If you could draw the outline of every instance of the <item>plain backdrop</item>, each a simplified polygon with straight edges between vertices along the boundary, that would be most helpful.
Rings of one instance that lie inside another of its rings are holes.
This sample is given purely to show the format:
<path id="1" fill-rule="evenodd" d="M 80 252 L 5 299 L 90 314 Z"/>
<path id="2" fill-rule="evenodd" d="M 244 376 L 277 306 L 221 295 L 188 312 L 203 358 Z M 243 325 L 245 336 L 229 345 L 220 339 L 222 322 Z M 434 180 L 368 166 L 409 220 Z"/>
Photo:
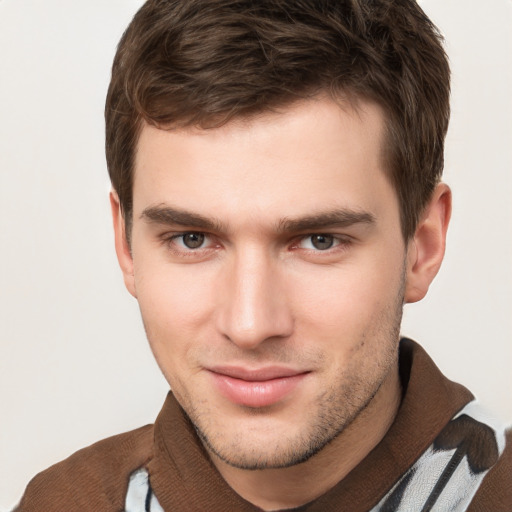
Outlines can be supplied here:
<path id="1" fill-rule="evenodd" d="M 125 291 L 115 258 L 107 198 L 109 186 L 104 158 L 103 107 L 115 45 L 141 0 L 0 0 L 0 485 L 0 510 L 8 510 L 19 498 L 28 480 L 36 473 L 95 440 L 153 422 L 168 389 L 147 346 L 136 303 Z M 425 0 L 420 3 L 444 34 L 453 72 L 452 120 L 447 141 L 445 180 L 453 187 L 454 211 L 444 266 L 424 302 L 407 307 L 402 332 L 421 342 L 448 376 L 467 385 L 480 399 L 510 423 L 512 419 L 512 204 L 512 3 L 508 0 Z"/>

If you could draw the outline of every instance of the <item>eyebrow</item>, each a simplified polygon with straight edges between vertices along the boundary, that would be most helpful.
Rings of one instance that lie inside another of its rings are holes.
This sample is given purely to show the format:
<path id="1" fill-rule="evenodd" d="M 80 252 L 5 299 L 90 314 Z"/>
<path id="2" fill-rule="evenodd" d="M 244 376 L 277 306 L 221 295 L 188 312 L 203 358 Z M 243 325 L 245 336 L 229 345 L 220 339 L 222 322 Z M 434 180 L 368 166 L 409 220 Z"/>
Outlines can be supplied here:
<path id="1" fill-rule="evenodd" d="M 151 223 L 183 226 L 212 231 L 222 232 L 225 231 L 225 227 L 221 222 L 214 219 L 210 219 L 199 214 L 180 209 L 174 208 L 166 205 L 150 206 L 144 209 L 140 217 L 145 220 Z"/>
<path id="2" fill-rule="evenodd" d="M 358 224 L 364 224 L 373 225 L 376 221 L 375 217 L 371 212 L 359 211 L 348 209 L 337 209 L 294 219 L 283 219 L 278 224 L 278 230 L 281 232 L 291 232 L 314 231 L 329 228 L 344 228 Z"/>
<path id="3" fill-rule="evenodd" d="M 308 231 L 316 231 L 328 228 L 344 228 L 358 224 L 373 225 L 376 221 L 375 216 L 370 212 L 347 209 L 337 209 L 297 218 L 283 218 L 276 224 L 278 233 L 288 233 Z M 140 218 L 150 223 L 183 226 L 203 230 L 219 232 L 228 232 L 227 227 L 217 219 L 207 217 L 163 204 L 149 207 L 143 210 Z"/>

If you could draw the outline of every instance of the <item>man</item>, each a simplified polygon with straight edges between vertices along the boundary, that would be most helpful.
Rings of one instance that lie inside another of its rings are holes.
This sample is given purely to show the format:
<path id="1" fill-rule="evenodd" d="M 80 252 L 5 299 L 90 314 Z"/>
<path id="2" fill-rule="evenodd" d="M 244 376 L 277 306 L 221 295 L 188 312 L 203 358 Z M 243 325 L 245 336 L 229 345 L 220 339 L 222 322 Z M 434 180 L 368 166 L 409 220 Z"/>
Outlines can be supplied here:
<path id="1" fill-rule="evenodd" d="M 187 0 L 172 2 L 149 0 L 135 17 L 121 41 L 114 65 L 106 108 L 108 165 L 113 187 L 111 198 L 118 257 L 128 291 L 138 299 L 150 346 L 172 390 L 155 425 L 99 442 L 34 478 L 17 510 L 313 510 L 510 510 L 512 502 L 510 434 L 483 413 L 468 390 L 445 379 L 417 343 L 398 339 L 403 304 L 422 300 L 441 264 L 451 209 L 450 189 L 440 181 L 443 164 L 443 145 L 449 118 L 449 68 L 437 31 L 414 2 L 267 1 Z"/>

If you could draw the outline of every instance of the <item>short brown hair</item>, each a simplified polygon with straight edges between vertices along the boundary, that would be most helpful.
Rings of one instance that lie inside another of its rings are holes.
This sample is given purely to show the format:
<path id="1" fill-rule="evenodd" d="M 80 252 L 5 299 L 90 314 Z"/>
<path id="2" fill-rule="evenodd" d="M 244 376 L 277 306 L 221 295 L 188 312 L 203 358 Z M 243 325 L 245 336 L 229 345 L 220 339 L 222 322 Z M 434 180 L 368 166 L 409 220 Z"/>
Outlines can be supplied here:
<path id="1" fill-rule="evenodd" d="M 114 62 L 106 104 L 106 157 L 112 184 L 118 194 L 129 235 L 132 210 L 134 160 L 138 139 L 143 122 L 162 127 L 198 126 L 204 128 L 219 126 L 232 119 L 272 110 L 302 98 L 328 93 L 334 98 L 364 98 L 374 100 L 384 109 L 387 119 L 385 150 L 387 171 L 399 198 L 402 232 L 406 240 L 413 235 L 420 215 L 442 174 L 444 142 L 449 120 L 449 67 L 439 31 L 413 0 L 147 0 L 135 16 L 121 39 Z"/>

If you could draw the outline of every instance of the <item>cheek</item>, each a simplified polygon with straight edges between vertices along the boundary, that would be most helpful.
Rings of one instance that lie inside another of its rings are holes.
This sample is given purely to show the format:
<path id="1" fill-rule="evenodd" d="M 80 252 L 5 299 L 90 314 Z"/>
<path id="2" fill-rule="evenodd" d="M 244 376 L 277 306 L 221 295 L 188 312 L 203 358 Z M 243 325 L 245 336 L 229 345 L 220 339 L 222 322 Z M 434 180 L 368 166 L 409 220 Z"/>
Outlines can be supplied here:
<path id="1" fill-rule="evenodd" d="M 203 328 L 210 317 L 214 303 L 213 298 L 215 288 L 212 279 L 194 265 L 185 265 L 180 267 L 172 265 L 152 265 L 142 261 L 140 266 L 135 266 L 135 284 L 137 291 L 137 297 L 148 335 L 152 344 L 162 343 L 169 344 L 183 343 L 183 339 L 188 343 L 197 336 L 197 330 Z"/>
<path id="2" fill-rule="evenodd" d="M 375 261 L 364 264 L 347 265 L 336 268 L 329 267 L 317 269 L 313 272 L 297 274 L 293 278 L 294 285 L 289 295 L 293 299 L 294 307 L 299 324 L 306 323 L 320 332 L 331 332 L 333 336 L 355 336 L 360 335 L 376 322 L 379 317 L 397 302 L 401 289 L 401 264 L 398 259 L 393 265 L 385 265 Z"/>
<path id="3" fill-rule="evenodd" d="M 197 367 L 197 345 L 210 340 L 208 320 L 211 316 L 212 301 L 210 292 L 202 281 L 190 271 L 175 270 L 168 266 L 160 268 L 157 272 L 156 266 L 136 274 L 136 281 L 138 301 L 148 340 L 156 361 L 169 384 L 177 396 L 181 396 L 184 402 L 187 394 L 185 382 L 189 380 L 191 373 L 195 372 Z"/>

